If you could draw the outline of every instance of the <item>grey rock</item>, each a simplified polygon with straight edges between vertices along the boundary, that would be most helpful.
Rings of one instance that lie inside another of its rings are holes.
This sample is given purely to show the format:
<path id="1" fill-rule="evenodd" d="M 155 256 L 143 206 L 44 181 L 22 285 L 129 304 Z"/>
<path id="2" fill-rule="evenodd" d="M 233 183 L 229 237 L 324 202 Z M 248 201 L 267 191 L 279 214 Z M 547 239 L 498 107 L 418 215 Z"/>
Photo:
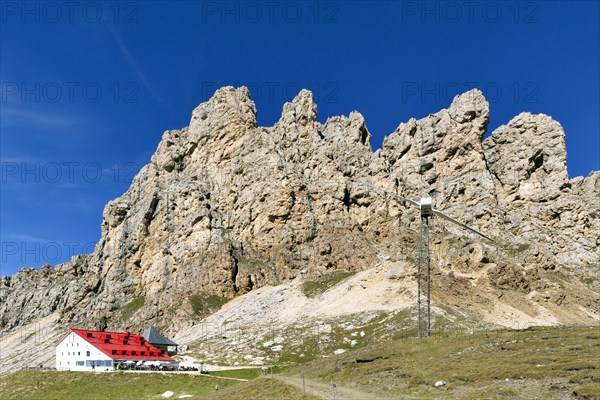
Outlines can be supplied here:
<path id="1" fill-rule="evenodd" d="M 373 152 L 365 119 L 357 111 L 319 123 L 312 94 L 305 90 L 284 106 L 280 120 L 272 127 L 257 127 L 255 107 L 246 88 L 220 88 L 211 99 L 194 109 L 188 128 L 166 131 L 148 165 L 141 169 L 126 193 L 107 204 L 103 214 L 101 237 L 92 254 L 78 256 L 56 268 L 25 269 L 0 281 L 0 319 L 2 332 L 9 332 L 58 311 L 61 323 L 140 331 L 150 324 L 167 323 L 167 334 L 185 329 L 201 320 L 193 296 L 217 295 L 228 299 L 268 285 L 283 283 L 300 276 L 309 281 L 335 270 L 360 271 L 379 264 L 381 255 L 398 259 L 415 259 L 418 225 L 418 214 L 404 206 L 394 194 L 415 198 L 432 194 L 436 207 L 492 236 L 497 243 L 482 243 L 462 229 L 436 220 L 432 227 L 436 300 L 476 313 L 492 312 L 495 301 L 508 292 L 526 302 L 552 302 L 565 312 L 556 317 L 567 322 L 598 321 L 598 295 L 586 283 L 598 278 L 600 209 L 597 198 L 600 187 L 600 172 L 593 172 L 586 178 L 568 179 L 564 130 L 551 116 L 522 113 L 483 140 L 489 120 L 489 104 L 478 89 L 457 96 L 448 109 L 400 124 L 384 141 L 382 149 Z M 559 270 L 569 278 L 561 289 L 552 287 L 552 274 Z"/>

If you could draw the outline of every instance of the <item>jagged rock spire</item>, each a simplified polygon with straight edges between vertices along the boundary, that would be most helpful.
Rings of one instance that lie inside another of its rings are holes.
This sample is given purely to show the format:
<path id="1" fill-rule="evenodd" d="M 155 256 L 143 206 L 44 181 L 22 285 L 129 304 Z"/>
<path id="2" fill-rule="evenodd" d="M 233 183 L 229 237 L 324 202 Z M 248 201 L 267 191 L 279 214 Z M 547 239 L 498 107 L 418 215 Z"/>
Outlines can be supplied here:
<path id="1" fill-rule="evenodd" d="M 174 330 L 193 324 L 197 318 L 190 298 L 203 294 L 233 297 L 266 285 L 277 284 L 302 276 L 316 277 L 333 270 L 362 270 L 380 263 L 382 253 L 398 261 L 413 255 L 414 213 L 407 212 L 398 200 L 381 192 L 381 187 L 409 197 L 432 195 L 436 207 L 517 249 L 525 242 L 530 244 L 520 260 L 481 246 L 464 251 L 471 242 L 464 232 L 453 232 L 461 243 L 450 242 L 444 224 L 433 228 L 432 233 L 444 251 L 439 256 L 440 301 L 455 292 L 455 285 L 468 272 L 478 288 L 486 288 L 484 304 L 493 304 L 505 290 L 522 294 L 522 302 L 536 301 L 536 287 L 545 284 L 544 272 L 564 263 L 584 271 L 599 263 L 597 235 L 600 224 L 597 196 L 600 174 L 594 172 L 586 179 L 567 180 L 564 131 L 548 116 L 523 113 L 496 131 L 482 144 L 489 119 L 489 104 L 478 89 L 456 96 L 449 108 L 399 125 L 375 154 L 371 151 L 370 136 L 363 116 L 354 111 L 347 117 L 330 117 L 325 124 L 319 124 L 313 95 L 305 89 L 283 107 L 281 118 L 273 127 L 257 127 L 255 107 L 247 88 L 224 87 L 194 110 L 189 127 L 165 132 L 150 163 L 138 173 L 127 193 L 105 206 L 101 239 L 92 254 L 80 256 L 58 267 L 24 271 L 1 281 L 0 308 L 4 330 L 11 330 L 56 311 L 66 323 L 91 324 L 106 314 L 109 329 L 129 329 L 159 322 L 166 314 Z M 584 300 L 572 296 L 579 284 L 570 282 L 570 289 L 556 289 L 555 297 L 574 302 L 598 300 L 591 291 L 581 295 Z M 128 319 L 123 316 L 123 305 L 143 297 L 146 302 Z M 568 309 L 573 321 L 594 319 L 594 315 L 575 307 Z M 460 296 L 481 303 L 469 284 L 462 287 Z"/>

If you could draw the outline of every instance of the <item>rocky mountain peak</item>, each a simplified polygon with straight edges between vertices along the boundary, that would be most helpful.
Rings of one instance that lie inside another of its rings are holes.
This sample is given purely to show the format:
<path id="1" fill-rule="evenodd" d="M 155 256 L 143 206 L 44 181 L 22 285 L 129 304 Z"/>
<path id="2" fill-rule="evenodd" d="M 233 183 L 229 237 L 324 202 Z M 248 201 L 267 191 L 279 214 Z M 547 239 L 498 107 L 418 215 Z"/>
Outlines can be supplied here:
<path id="1" fill-rule="evenodd" d="M 600 319 L 597 293 L 588 287 L 597 274 L 600 221 L 600 206 L 596 200 L 600 173 L 568 181 L 566 169 L 565 135 L 561 126 L 548 115 L 521 113 L 482 142 L 489 120 L 489 104 L 478 89 L 456 96 L 449 108 L 399 125 L 375 154 L 371 149 L 371 135 L 362 114 L 355 112 L 346 117 L 331 117 L 322 125 L 317 120 L 317 108 L 311 92 L 304 90 L 283 106 L 281 118 L 273 127 L 257 127 L 255 106 L 247 88 L 224 87 L 193 111 L 189 127 L 166 131 L 149 163 L 138 173 L 127 193 L 108 203 L 103 213 L 102 236 L 93 254 L 79 256 L 58 267 L 22 271 L 1 283 L 0 306 L 2 329 L 7 332 L 52 313 L 59 313 L 61 323 L 93 326 L 99 319 L 108 318 L 110 329 L 128 329 L 165 322 L 173 332 L 199 322 L 198 300 L 210 296 L 233 298 L 263 287 L 298 279 L 316 281 L 337 271 L 356 272 L 375 267 L 414 268 L 418 212 L 405 209 L 395 193 L 409 197 L 432 196 L 436 207 L 495 238 L 495 243 L 482 243 L 458 227 L 434 219 L 432 231 L 435 302 L 461 308 L 461 312 L 489 315 L 509 308 L 528 313 L 552 315 L 555 321 L 587 321 Z M 404 279 L 414 287 L 414 274 L 407 272 Z M 555 284 L 558 270 L 562 284 Z M 132 300 L 140 307 L 131 311 Z"/>
<path id="2" fill-rule="evenodd" d="M 510 200 L 524 199 L 538 201 L 545 201 L 557 197 L 568 181 L 565 134 L 562 126 L 548 115 L 525 112 L 513 118 L 509 123 L 498 128 L 484 141 L 483 145 L 490 168 L 495 177 L 501 182 L 503 191 Z"/>
<path id="3" fill-rule="evenodd" d="M 193 111 L 188 131 L 202 135 L 211 134 L 219 135 L 219 131 L 224 128 L 231 126 L 237 127 L 240 129 L 247 129 L 257 127 L 255 105 L 250 96 L 248 88 L 244 86 L 237 88 L 228 86 L 218 89 L 215 93 L 207 102 L 203 103 Z"/>
<path id="4" fill-rule="evenodd" d="M 481 118 L 487 123 L 489 116 L 489 104 L 482 92 L 478 89 L 472 89 L 467 92 L 455 96 L 449 109 L 449 113 L 455 122 L 464 123 Z"/>
<path id="5" fill-rule="evenodd" d="M 303 88 L 296 97 L 291 102 L 287 102 L 284 104 L 281 117 L 277 125 L 289 130 L 293 130 L 299 127 L 305 127 L 309 130 L 314 129 L 317 118 L 317 106 L 314 101 L 312 92 Z"/>

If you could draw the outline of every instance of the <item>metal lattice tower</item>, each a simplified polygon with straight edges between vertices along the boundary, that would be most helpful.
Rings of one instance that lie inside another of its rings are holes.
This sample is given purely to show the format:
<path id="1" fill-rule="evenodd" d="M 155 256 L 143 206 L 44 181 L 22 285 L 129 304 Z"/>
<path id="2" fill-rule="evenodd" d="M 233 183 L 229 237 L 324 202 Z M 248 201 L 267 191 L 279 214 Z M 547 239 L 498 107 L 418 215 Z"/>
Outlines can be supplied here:
<path id="1" fill-rule="evenodd" d="M 426 275 L 426 299 L 427 303 L 426 307 L 427 323 L 425 336 L 430 336 L 431 326 L 431 299 L 431 278 L 430 257 L 429 234 L 429 218 L 436 215 L 469 230 L 486 239 L 491 241 L 492 239 L 480 232 L 452 218 L 438 210 L 432 208 L 432 201 L 431 197 L 422 198 L 418 201 L 411 200 L 398 195 L 403 200 L 419 208 L 421 224 L 420 222 L 419 246 L 417 278 L 417 291 L 418 325 L 418 337 L 422 337 L 421 293 L 423 254 L 423 246 L 425 249 Z"/>

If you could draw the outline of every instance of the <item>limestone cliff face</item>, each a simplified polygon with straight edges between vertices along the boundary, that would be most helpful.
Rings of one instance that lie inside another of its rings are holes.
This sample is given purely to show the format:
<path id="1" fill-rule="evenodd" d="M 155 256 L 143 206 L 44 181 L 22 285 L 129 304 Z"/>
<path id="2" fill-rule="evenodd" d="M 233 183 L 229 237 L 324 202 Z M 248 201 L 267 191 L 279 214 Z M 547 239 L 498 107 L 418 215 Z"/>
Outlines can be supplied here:
<path id="1" fill-rule="evenodd" d="M 168 320 L 170 332 L 197 323 L 191 296 L 211 294 L 228 298 L 300 276 L 311 280 L 330 270 L 361 270 L 374 266 L 382 258 L 413 259 L 418 229 L 418 214 L 398 201 L 394 194 L 412 197 L 431 195 L 437 208 L 493 236 L 497 243 L 484 243 L 459 228 L 436 221 L 432 226 L 435 301 L 461 305 L 476 312 L 493 312 L 494 303 L 513 294 L 519 298 L 510 305 L 519 308 L 521 303 L 551 304 L 559 322 L 598 320 L 597 294 L 584 286 L 596 282 L 600 240 L 599 172 L 592 172 L 588 178 L 567 179 L 564 130 L 549 116 L 522 113 L 483 140 L 488 125 L 489 107 L 481 92 L 476 89 L 456 97 L 449 108 L 419 120 L 404 122 L 385 140 L 382 148 L 373 153 L 365 120 L 359 113 L 330 118 L 323 124 L 317 123 L 317 108 L 310 92 L 302 90 L 293 101 L 284 105 L 280 120 L 272 127 L 258 127 L 255 108 L 247 88 L 224 87 L 193 111 L 189 127 L 165 132 L 152 159 L 133 180 L 130 190 L 105 206 L 101 238 L 92 254 L 79 256 L 55 268 L 29 269 L 1 280 L 0 308 L 2 328 L 7 332 L 58 310 L 64 323 L 92 325 L 107 316 L 111 329 L 133 328 Z M 129 313 L 124 312 L 130 300 L 144 296 L 144 306 Z"/>
<path id="2" fill-rule="evenodd" d="M 600 220 L 598 196 L 600 192 L 598 171 L 593 172 L 586 178 L 567 179 L 565 135 L 560 124 L 545 114 L 534 115 L 527 113 L 521 113 L 506 125 L 499 128 L 483 142 L 485 156 L 494 179 L 495 188 L 498 198 L 498 207 L 504 216 L 506 228 L 516 236 L 528 238 L 540 247 L 546 247 L 558 256 L 556 262 L 577 265 L 591 264 L 598 267 Z"/>

